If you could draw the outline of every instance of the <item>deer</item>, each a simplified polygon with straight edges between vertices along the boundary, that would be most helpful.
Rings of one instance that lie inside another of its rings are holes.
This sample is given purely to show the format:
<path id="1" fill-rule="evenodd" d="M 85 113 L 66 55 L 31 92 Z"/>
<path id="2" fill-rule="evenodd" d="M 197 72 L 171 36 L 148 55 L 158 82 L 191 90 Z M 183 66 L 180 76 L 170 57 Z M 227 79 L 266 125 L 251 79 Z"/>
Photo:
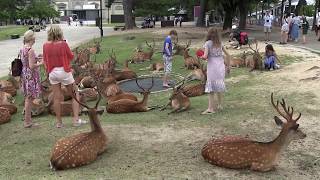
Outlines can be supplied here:
<path id="1" fill-rule="evenodd" d="M 153 42 L 151 46 L 146 40 L 146 45 L 148 46 L 149 50 L 148 52 L 138 51 L 135 52 L 132 57 L 130 62 L 133 63 L 142 63 L 147 60 L 152 60 L 152 57 L 154 53 L 155 49 L 155 41 L 153 38 Z"/>
<path id="2" fill-rule="evenodd" d="M 192 70 L 196 68 L 200 68 L 200 63 L 198 59 L 196 59 L 193 57 L 189 55 L 189 50 L 191 49 L 187 48 L 184 51 L 184 65 L 187 69 Z"/>
<path id="3" fill-rule="evenodd" d="M 85 101 L 87 102 L 92 101 L 96 101 L 98 97 L 98 95 L 97 91 L 93 88 L 84 88 L 86 89 L 79 90 L 79 94 L 84 97 Z"/>
<path id="4" fill-rule="evenodd" d="M 73 94 L 73 98 L 82 106 L 86 108 L 90 119 L 91 131 L 74 135 L 69 137 L 62 138 L 57 141 L 53 147 L 50 160 L 50 165 L 52 169 L 57 170 L 61 170 L 78 167 L 84 165 L 91 163 L 96 160 L 97 156 L 101 155 L 105 151 L 107 147 L 108 139 L 104 132 L 99 120 L 98 115 L 103 113 L 103 110 L 97 109 L 101 99 L 101 94 L 98 90 L 99 96 L 96 105 L 92 108 L 85 104 L 77 100 Z"/>
<path id="5" fill-rule="evenodd" d="M 120 71 L 113 71 L 112 73 L 117 81 L 121 81 L 124 80 L 137 78 L 137 75 L 133 70 L 129 69 L 128 65 L 129 61 L 130 60 L 126 60 L 125 63 L 125 64 L 124 68 Z"/>
<path id="6" fill-rule="evenodd" d="M 69 100 L 65 101 L 61 101 L 60 103 L 61 109 L 61 116 L 73 116 L 72 101 L 73 100 Z M 48 103 L 47 108 L 48 106 L 48 110 L 51 115 L 55 115 L 55 112 L 54 108 L 53 103 Z M 80 102 L 84 103 L 85 101 L 85 100 L 84 96 L 80 93 L 79 92 L 80 96 Z M 79 113 L 81 113 L 83 109 L 83 106 L 80 106 Z M 62 95 L 61 98 L 63 98 Z"/>
<path id="7" fill-rule="evenodd" d="M 181 112 L 189 109 L 190 107 L 190 102 L 189 98 L 185 95 L 183 93 L 180 88 L 183 86 L 184 82 L 184 80 L 183 80 L 181 85 L 177 86 L 178 87 L 173 87 L 173 92 L 169 99 L 169 100 L 168 104 L 165 105 L 161 110 L 161 111 L 165 109 L 169 106 L 171 106 L 173 110 L 170 112 L 168 114 Z"/>
<path id="8" fill-rule="evenodd" d="M 117 101 L 111 102 L 108 104 L 107 109 L 106 109 L 108 113 L 116 113 L 114 114 L 121 113 L 140 112 L 146 112 L 154 108 L 151 108 L 147 107 L 148 100 L 150 93 L 150 91 L 153 87 L 154 83 L 154 79 L 152 77 L 152 82 L 150 87 L 147 90 L 140 86 L 138 82 L 138 79 L 136 79 L 136 83 L 138 87 L 142 90 L 141 94 L 143 95 L 143 99 L 140 101 L 136 101 L 129 99 L 121 99 Z"/>
<path id="9" fill-rule="evenodd" d="M 159 62 L 155 62 L 157 63 L 154 63 L 149 66 L 149 70 L 156 72 L 159 72 L 164 70 L 164 64 Z"/>
<path id="10" fill-rule="evenodd" d="M 44 113 L 46 109 L 46 105 L 43 100 L 44 99 L 37 98 L 35 99 L 31 102 L 31 116 L 38 116 Z M 25 113 L 25 109 L 24 108 L 22 114 L 24 114 Z"/>
<path id="11" fill-rule="evenodd" d="M 247 63 L 249 64 L 249 65 L 251 69 L 250 72 L 252 72 L 254 70 L 258 70 L 262 71 L 263 69 L 263 62 L 261 54 L 259 52 L 258 46 L 258 42 L 256 39 L 255 42 L 256 46 L 254 50 L 251 46 L 251 44 L 249 44 L 249 48 L 253 51 L 253 54 L 252 61 Z"/>
<path id="12" fill-rule="evenodd" d="M 86 76 L 84 77 L 83 77 L 79 84 L 80 87 L 83 88 L 94 88 L 96 86 L 94 77 L 90 76 Z"/>
<path id="13" fill-rule="evenodd" d="M 185 44 L 187 45 L 181 45 L 177 43 L 179 43 L 178 38 L 176 42 L 174 42 L 174 48 L 175 52 L 174 55 L 179 55 L 184 56 L 184 52 L 186 48 L 187 49 L 189 48 L 191 44 L 191 40 L 190 40 Z"/>
<path id="14" fill-rule="evenodd" d="M 11 120 L 11 115 L 10 111 L 6 108 L 2 107 L 0 107 L 0 125 L 8 122 Z"/>
<path id="15" fill-rule="evenodd" d="M 206 69 L 205 69 L 203 64 L 202 63 L 200 68 L 198 68 L 194 69 L 186 78 L 186 80 L 191 81 L 195 80 L 199 80 L 203 82 L 204 81 L 206 80 Z"/>
<path id="16" fill-rule="evenodd" d="M 84 65 L 88 62 L 90 61 L 90 50 L 88 49 L 84 49 L 79 51 L 79 48 L 76 48 L 75 50 L 77 55 L 76 56 L 76 62 L 75 60 L 76 64 L 78 64 L 80 66 Z"/>
<path id="17" fill-rule="evenodd" d="M 285 100 L 274 102 L 273 93 L 271 95 L 271 103 L 273 107 L 279 114 L 283 119 L 280 119 L 278 116 L 274 116 L 274 119 L 277 125 L 281 126 L 281 131 L 277 137 L 273 141 L 267 142 L 260 142 L 252 140 L 248 138 L 238 137 L 227 137 L 219 139 L 214 139 L 205 144 L 202 150 L 202 157 L 206 160 L 211 164 L 227 168 L 238 169 L 250 168 L 251 170 L 264 172 L 274 170 L 277 163 L 282 152 L 285 150 L 292 140 L 304 139 L 307 136 L 299 129 L 299 125 L 297 122 L 301 117 L 301 113 L 295 118 L 293 117 L 294 113 L 293 107 L 287 106 Z"/>
<path id="18" fill-rule="evenodd" d="M 0 80 L 0 91 L 6 92 L 10 94 L 12 96 L 16 96 L 17 92 L 17 87 L 16 87 L 17 85 L 12 82 L 10 82 L 14 80 L 8 81 L 10 80 Z"/>
<path id="19" fill-rule="evenodd" d="M 14 100 L 12 96 L 8 93 L 0 91 L 0 107 L 5 108 L 9 111 L 11 115 L 16 113 L 17 112 L 17 108 L 15 104 L 14 105 Z"/>

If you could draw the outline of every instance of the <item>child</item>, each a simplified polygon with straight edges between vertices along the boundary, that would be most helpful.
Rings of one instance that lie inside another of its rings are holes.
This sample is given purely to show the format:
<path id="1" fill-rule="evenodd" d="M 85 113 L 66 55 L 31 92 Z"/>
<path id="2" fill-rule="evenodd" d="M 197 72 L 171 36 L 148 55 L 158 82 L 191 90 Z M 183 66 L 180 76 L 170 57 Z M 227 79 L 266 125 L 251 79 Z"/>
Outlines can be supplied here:
<path id="1" fill-rule="evenodd" d="M 206 40 L 204 47 L 204 55 L 200 58 L 204 59 L 208 59 L 207 68 L 207 79 L 205 87 L 205 92 L 209 94 L 209 102 L 208 109 L 201 113 L 202 115 L 215 113 L 218 110 L 223 110 L 222 105 L 223 95 L 225 91 L 225 71 L 229 72 L 230 59 L 230 55 L 228 53 L 222 45 L 219 34 L 217 29 L 210 28 L 208 32 Z M 217 95 L 218 99 L 217 107 L 215 107 L 214 96 Z M 225 62 L 223 54 L 226 54 L 226 64 Z"/>
<path id="2" fill-rule="evenodd" d="M 303 14 L 302 17 L 302 22 L 303 20 L 302 25 L 302 30 L 303 40 L 303 44 L 307 43 L 306 42 L 306 36 L 308 32 L 309 26 L 309 24 L 305 16 Z"/>
<path id="3" fill-rule="evenodd" d="M 177 34 L 176 30 L 171 30 L 169 34 L 169 36 L 167 36 L 164 42 L 163 48 L 163 52 L 164 70 L 165 75 L 164 73 L 163 83 L 163 87 L 167 88 L 170 87 L 169 84 L 169 76 L 172 70 L 172 58 L 173 54 L 172 52 L 173 50 L 172 39 L 176 39 L 177 35 Z"/>
<path id="4" fill-rule="evenodd" d="M 274 49 L 272 45 L 270 44 L 268 44 L 265 49 L 265 62 L 264 60 L 265 69 L 270 70 L 278 69 L 280 67 L 277 63 L 277 61 L 278 59 Z"/>

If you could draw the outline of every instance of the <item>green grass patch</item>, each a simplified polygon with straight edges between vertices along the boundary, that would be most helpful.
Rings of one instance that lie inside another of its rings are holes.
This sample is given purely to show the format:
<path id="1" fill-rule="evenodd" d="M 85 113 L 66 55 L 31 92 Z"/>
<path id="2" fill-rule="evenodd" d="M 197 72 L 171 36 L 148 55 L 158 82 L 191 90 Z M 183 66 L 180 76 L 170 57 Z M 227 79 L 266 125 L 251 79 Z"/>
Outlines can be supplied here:
<path id="1" fill-rule="evenodd" d="M 3 40 L 10 39 L 12 34 L 19 34 L 20 36 L 24 34 L 28 29 L 28 26 L 8 26 L 6 27 L 0 27 L 0 40 Z"/>

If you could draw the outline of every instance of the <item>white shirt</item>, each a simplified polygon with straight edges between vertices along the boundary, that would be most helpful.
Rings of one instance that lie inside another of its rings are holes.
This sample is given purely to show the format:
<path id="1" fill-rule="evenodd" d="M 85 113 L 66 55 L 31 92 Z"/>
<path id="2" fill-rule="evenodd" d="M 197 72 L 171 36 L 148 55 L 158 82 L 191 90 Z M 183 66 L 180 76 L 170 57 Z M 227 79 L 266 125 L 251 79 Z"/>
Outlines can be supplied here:
<path id="1" fill-rule="evenodd" d="M 264 26 L 267 27 L 271 27 L 272 25 L 273 16 L 271 15 L 265 15 L 264 18 Z"/>
<path id="2" fill-rule="evenodd" d="M 317 19 L 317 26 L 320 26 L 320 14 Z"/>

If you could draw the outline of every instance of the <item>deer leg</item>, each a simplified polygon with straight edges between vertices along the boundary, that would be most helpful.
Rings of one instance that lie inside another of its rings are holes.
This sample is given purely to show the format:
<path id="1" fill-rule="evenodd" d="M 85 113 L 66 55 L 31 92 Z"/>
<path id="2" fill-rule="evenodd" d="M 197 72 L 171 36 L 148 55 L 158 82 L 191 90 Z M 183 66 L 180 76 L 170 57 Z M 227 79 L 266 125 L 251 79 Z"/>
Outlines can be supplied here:
<path id="1" fill-rule="evenodd" d="M 171 103 L 170 101 L 169 103 L 168 103 L 161 108 L 160 111 L 162 111 L 166 109 Z"/>

